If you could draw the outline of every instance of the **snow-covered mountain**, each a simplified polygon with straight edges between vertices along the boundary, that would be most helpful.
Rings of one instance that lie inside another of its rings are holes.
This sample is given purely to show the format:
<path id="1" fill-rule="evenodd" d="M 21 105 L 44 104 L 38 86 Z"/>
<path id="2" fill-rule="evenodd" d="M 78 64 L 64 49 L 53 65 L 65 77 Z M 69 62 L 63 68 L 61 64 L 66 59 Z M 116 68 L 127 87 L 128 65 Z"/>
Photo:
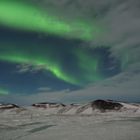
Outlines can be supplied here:
<path id="1" fill-rule="evenodd" d="M 84 104 L 70 104 L 66 105 L 61 103 L 49 103 L 51 102 L 36 103 L 31 106 L 24 108 L 14 104 L 0 104 L 0 111 L 2 112 L 6 111 L 10 113 L 11 112 L 25 113 L 39 114 L 37 113 L 44 115 L 93 115 L 97 113 L 109 113 L 113 112 L 118 113 L 131 113 L 140 114 L 140 104 L 128 103 L 118 102 L 110 100 L 95 100 L 95 101 Z"/>

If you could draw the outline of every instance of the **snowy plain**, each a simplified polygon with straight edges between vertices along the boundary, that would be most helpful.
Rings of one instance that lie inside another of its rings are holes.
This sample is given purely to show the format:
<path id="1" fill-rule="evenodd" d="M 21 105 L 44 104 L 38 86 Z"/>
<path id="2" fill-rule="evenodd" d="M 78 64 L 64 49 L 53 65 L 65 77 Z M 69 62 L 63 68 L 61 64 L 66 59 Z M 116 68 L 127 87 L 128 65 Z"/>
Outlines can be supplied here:
<path id="1" fill-rule="evenodd" d="M 64 113 L 58 114 L 60 108 L 42 109 L 37 109 L 33 107 L 29 107 L 25 108 L 5 110 L 0 110 L 0 140 L 140 140 L 140 106 L 130 105 L 124 103 L 124 107 L 119 111 L 108 111 L 103 113 L 98 111 L 94 111 L 89 107 L 83 112 L 79 114 L 75 114 L 76 108 L 72 108 L 68 111 Z"/>

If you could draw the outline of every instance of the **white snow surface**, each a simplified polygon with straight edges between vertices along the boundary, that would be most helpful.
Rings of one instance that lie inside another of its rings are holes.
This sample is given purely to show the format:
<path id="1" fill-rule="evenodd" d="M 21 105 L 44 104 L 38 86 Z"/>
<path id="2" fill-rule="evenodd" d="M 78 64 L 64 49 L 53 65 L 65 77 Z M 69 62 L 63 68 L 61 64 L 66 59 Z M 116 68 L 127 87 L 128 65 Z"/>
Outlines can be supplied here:
<path id="1" fill-rule="evenodd" d="M 92 110 L 89 104 L 85 105 L 70 106 L 54 108 L 38 108 L 32 107 L 20 108 L 16 108 L 4 110 L 0 110 L 0 140 L 140 140 L 140 104 L 134 104 L 120 103 L 124 106 L 118 111 L 107 111 L 102 113 L 98 110 Z M 81 107 L 84 108 L 82 111 Z"/>

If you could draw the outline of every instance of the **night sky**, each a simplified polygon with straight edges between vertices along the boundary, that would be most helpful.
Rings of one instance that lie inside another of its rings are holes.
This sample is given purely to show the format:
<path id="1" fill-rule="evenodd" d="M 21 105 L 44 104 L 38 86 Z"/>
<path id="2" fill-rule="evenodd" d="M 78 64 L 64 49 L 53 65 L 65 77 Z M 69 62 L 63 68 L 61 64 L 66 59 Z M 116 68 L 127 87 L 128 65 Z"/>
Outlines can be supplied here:
<path id="1" fill-rule="evenodd" d="M 130 0 L 121 3 L 117 0 L 111 2 L 107 0 L 106 3 L 88 0 L 85 3 L 81 0 L 73 2 L 70 0 L 61 0 L 60 2 L 53 0 L 1 0 L 0 3 L 0 102 L 13 102 L 25 104 L 42 101 L 62 101 L 67 102 L 76 101 L 80 102 L 97 98 L 108 98 L 129 101 L 139 101 L 139 93 L 140 89 L 138 84 L 140 75 L 139 64 L 140 41 L 137 40 L 139 34 L 136 29 L 140 27 L 137 23 L 138 21 L 140 24 L 139 15 L 132 18 L 136 21 L 127 26 L 124 21 L 131 21 L 131 12 L 133 16 L 135 5 L 130 6 Z M 132 93 L 128 92 L 128 87 L 131 87 Z"/>

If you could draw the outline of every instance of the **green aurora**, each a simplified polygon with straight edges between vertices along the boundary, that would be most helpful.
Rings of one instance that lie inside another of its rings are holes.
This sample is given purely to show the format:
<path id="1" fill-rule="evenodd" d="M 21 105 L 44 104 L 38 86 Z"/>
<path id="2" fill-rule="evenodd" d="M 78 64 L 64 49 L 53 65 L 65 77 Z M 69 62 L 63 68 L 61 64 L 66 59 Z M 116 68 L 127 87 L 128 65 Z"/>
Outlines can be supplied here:
<path id="1" fill-rule="evenodd" d="M 9 91 L 7 89 L 0 87 L 0 96 L 4 95 L 8 95 L 9 93 Z"/>
<path id="2" fill-rule="evenodd" d="M 86 40 L 84 41 L 92 40 L 96 37 L 98 36 L 101 31 L 101 27 L 98 27 L 95 22 L 91 24 L 91 23 L 86 21 L 82 19 L 78 19 L 73 21 L 66 19 L 65 20 L 59 17 L 52 15 L 48 12 L 45 11 L 38 6 L 30 3 L 28 0 L 28 2 L 24 0 L 1 0 L 0 3 L 0 22 L 2 25 L 18 29 L 30 31 L 40 32 L 49 34 L 58 35 L 64 37 L 79 39 Z"/>
<path id="3" fill-rule="evenodd" d="M 71 63 L 76 63 L 71 65 L 70 69 L 73 71 L 66 69 L 64 65 L 68 66 L 69 61 L 66 57 L 70 57 L 68 56 L 63 57 L 60 49 L 58 51 L 59 45 L 58 47 L 56 42 L 54 49 L 49 43 L 43 44 L 44 43 L 38 44 L 32 41 L 15 40 L 10 37 L 12 39 L 8 40 L 7 38 L 4 40 L 1 39 L 0 44 L 0 61 L 4 61 L 9 62 L 15 64 L 29 64 L 35 67 L 42 67 L 47 72 L 49 71 L 54 76 L 59 79 L 68 83 L 75 85 L 82 86 L 88 83 L 96 82 L 105 78 L 104 74 L 102 72 L 101 68 L 102 62 L 104 58 L 100 54 L 96 54 L 92 55 L 88 50 L 77 47 L 67 46 L 71 48 L 65 47 L 68 52 L 76 59 Z M 64 19 L 55 16 L 38 6 L 25 0 L 0 0 L 0 24 L 5 27 L 9 27 L 16 32 L 17 30 L 21 32 L 25 31 L 29 33 L 45 33 L 50 35 L 59 37 L 68 38 L 68 40 L 80 40 L 84 42 L 89 41 L 93 41 L 93 39 L 97 37 L 101 31 L 103 31 L 101 27 L 99 27 L 91 22 L 86 21 L 81 19 L 73 20 Z M 66 59 L 67 63 L 64 64 L 62 59 Z"/>
<path id="4" fill-rule="evenodd" d="M 77 49 L 78 48 L 73 49 L 74 54 L 73 52 L 74 57 L 76 57 L 77 61 L 77 68 L 74 69 L 80 69 L 78 70 L 83 72 L 78 75 L 76 75 L 71 72 L 69 72 L 63 68 L 63 62 L 61 62 L 61 54 L 59 54 L 60 52 L 57 52 L 49 47 L 43 46 L 38 47 L 36 44 L 27 47 L 21 46 L 21 43 L 16 46 L 13 42 L 12 47 L 11 44 L 0 44 L 0 60 L 18 64 L 24 64 L 22 63 L 29 64 L 30 64 L 37 67 L 43 67 L 46 71 L 50 71 L 54 76 L 66 82 L 77 85 L 82 85 L 88 82 L 92 82 L 95 81 L 100 80 L 102 76 L 100 75 L 102 74 L 98 73 L 98 67 L 99 59 L 93 56 L 90 56 L 88 52 L 85 52 L 85 50 Z M 58 54 L 57 56 L 56 57 L 56 52 Z"/>

